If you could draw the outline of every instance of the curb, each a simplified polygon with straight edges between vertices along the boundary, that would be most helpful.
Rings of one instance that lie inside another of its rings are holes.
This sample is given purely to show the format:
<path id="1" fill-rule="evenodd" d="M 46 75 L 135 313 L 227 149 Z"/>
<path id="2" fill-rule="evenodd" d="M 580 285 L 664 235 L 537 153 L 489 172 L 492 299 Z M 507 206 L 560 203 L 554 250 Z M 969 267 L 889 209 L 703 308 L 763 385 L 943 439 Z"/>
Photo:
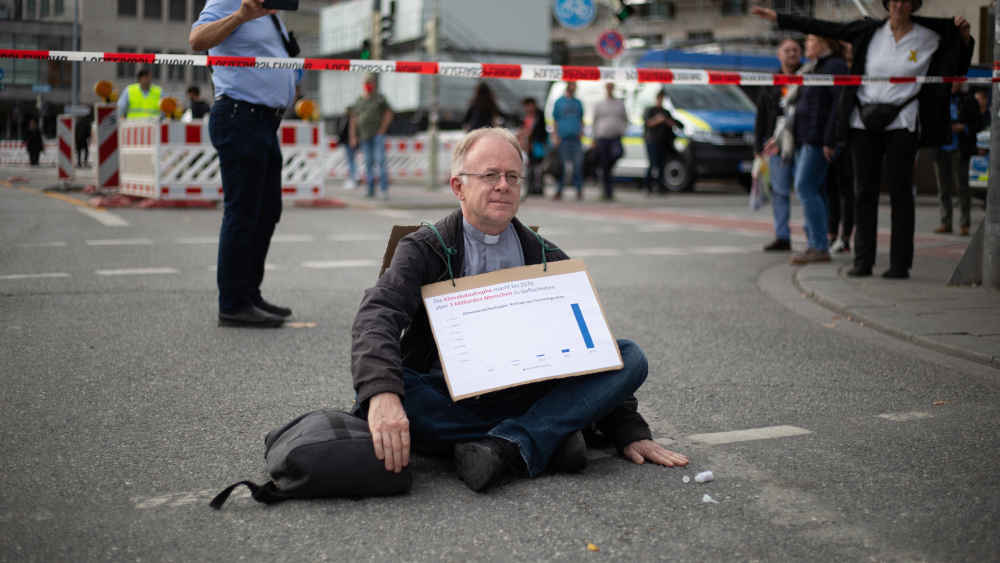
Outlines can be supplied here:
<path id="1" fill-rule="evenodd" d="M 841 315 L 848 320 L 859 323 L 893 337 L 931 349 L 942 353 L 978 363 L 994 368 L 1000 369 L 1000 357 L 994 357 L 962 348 L 934 341 L 919 335 L 884 324 L 869 316 L 853 311 L 849 311 L 845 306 L 804 287 L 799 279 L 798 273 L 802 269 L 797 269 L 792 276 L 792 283 L 804 296 L 816 303 Z M 843 265 L 837 268 L 838 276 L 843 277 L 843 270 L 850 265 Z"/>

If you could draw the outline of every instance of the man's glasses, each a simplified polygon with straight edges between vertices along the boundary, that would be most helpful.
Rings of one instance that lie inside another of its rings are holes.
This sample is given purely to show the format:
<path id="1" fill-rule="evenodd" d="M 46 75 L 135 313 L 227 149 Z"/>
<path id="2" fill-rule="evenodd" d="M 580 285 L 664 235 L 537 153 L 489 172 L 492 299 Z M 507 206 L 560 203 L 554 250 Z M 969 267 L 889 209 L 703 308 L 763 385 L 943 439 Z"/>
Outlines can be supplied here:
<path id="1" fill-rule="evenodd" d="M 494 187 L 498 185 L 502 177 L 505 178 L 507 185 L 512 186 L 519 186 L 522 180 L 522 176 L 513 172 L 507 172 L 505 173 L 497 172 L 475 173 L 467 172 L 459 172 L 460 175 L 479 177 L 490 187 Z"/>

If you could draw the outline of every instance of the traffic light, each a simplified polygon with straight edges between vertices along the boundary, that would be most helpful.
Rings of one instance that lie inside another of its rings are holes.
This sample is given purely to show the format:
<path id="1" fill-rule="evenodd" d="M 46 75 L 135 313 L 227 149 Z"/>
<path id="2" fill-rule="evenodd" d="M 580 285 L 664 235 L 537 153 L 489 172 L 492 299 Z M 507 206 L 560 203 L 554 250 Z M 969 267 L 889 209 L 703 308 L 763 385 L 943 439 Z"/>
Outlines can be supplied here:
<path id="1" fill-rule="evenodd" d="M 371 44 L 370 40 L 366 38 L 362 42 L 360 50 L 360 59 L 371 59 Z"/>
<path id="2" fill-rule="evenodd" d="M 394 20 L 396 9 L 396 0 L 391 0 L 389 4 L 389 10 L 388 14 L 383 14 L 381 18 L 379 33 L 381 43 L 384 45 L 390 42 L 392 38 L 394 29 Z"/>
<path id="3" fill-rule="evenodd" d="M 616 0 L 615 5 L 615 16 L 619 21 L 623 22 L 634 13 L 634 9 L 630 4 L 626 4 L 624 0 Z"/>

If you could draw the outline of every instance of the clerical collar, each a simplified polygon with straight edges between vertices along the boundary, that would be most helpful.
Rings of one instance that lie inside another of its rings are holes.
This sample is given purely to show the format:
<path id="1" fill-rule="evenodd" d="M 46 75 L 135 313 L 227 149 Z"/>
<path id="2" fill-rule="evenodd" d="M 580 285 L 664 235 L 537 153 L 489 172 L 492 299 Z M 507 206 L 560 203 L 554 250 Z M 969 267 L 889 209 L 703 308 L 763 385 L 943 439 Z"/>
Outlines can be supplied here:
<path id="1" fill-rule="evenodd" d="M 484 233 L 473 226 L 463 217 L 463 223 L 465 232 L 469 235 L 476 241 L 488 245 L 495 245 L 500 242 L 503 232 L 496 235 L 492 235 Z M 511 229 L 511 225 L 508 225 L 507 229 Z"/>

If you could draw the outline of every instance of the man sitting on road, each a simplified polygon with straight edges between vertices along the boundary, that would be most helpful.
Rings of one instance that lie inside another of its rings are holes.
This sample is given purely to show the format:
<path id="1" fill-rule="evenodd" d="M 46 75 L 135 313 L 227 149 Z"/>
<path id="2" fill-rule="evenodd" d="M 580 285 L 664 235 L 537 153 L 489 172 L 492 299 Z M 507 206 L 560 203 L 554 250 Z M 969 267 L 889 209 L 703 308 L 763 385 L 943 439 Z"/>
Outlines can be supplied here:
<path id="1" fill-rule="evenodd" d="M 421 229 L 400 240 L 389 267 L 365 294 L 353 325 L 352 372 L 359 414 L 367 417 L 377 457 L 385 462 L 386 469 L 397 472 L 408 465 L 411 444 L 420 451 L 452 451 L 459 477 L 473 490 L 482 491 L 509 475 L 536 476 L 546 470 L 573 472 L 586 466 L 586 447 L 581 430 L 594 427 L 616 444 L 619 452 L 635 463 L 651 462 L 667 466 L 685 466 L 689 459 L 652 441 L 650 429 L 638 411 L 634 394 L 647 376 L 647 363 L 642 351 L 631 341 L 619 340 L 623 369 L 524 385 L 457 402 L 450 399 L 421 294 L 421 286 L 448 279 L 450 268 L 456 275 L 469 276 L 500 269 L 541 263 L 544 251 L 549 262 L 569 258 L 564 252 L 536 235 L 516 219 L 524 167 L 520 146 L 514 135 L 500 128 L 483 128 L 468 133 L 453 151 L 450 184 L 462 207 L 434 225 L 441 238 L 430 228 Z"/>

